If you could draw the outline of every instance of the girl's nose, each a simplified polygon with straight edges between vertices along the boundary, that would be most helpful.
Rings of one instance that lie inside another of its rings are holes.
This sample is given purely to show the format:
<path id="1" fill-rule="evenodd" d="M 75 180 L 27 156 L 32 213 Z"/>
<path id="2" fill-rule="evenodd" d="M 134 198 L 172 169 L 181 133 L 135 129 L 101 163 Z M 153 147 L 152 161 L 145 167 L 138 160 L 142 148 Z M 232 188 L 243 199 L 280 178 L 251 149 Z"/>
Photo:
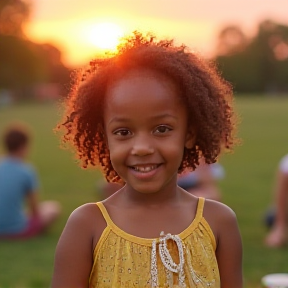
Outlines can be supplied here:
<path id="1" fill-rule="evenodd" d="M 135 156 L 143 156 L 148 155 L 154 153 L 154 150 L 153 141 L 151 141 L 150 137 L 138 136 L 134 138 L 134 140 L 133 145 L 131 150 L 131 154 Z"/>

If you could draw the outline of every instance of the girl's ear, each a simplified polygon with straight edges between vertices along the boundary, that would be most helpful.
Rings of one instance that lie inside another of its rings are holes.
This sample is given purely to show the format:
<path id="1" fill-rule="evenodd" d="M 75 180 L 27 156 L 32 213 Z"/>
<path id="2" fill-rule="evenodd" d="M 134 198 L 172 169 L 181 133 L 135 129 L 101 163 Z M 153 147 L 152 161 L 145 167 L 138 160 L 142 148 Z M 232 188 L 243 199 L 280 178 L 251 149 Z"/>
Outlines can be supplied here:
<path id="1" fill-rule="evenodd" d="M 186 135 L 185 146 L 188 149 L 194 148 L 193 147 L 195 144 L 196 137 L 196 133 L 191 131 L 188 131 Z"/>

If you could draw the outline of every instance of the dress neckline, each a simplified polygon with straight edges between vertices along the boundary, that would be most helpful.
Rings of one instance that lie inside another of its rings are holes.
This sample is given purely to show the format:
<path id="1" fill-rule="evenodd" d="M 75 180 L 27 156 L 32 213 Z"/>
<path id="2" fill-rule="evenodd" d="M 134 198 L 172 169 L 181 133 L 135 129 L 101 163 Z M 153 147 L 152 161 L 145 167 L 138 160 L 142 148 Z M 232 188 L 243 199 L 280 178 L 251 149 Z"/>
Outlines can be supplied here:
<path id="1" fill-rule="evenodd" d="M 137 243 L 142 245 L 151 246 L 153 241 L 156 240 L 157 244 L 159 242 L 160 234 L 161 231 L 159 231 L 159 237 L 155 238 L 145 238 L 133 235 L 126 232 L 117 226 L 112 220 L 103 202 L 97 202 L 96 204 L 99 208 L 100 209 L 105 220 L 107 224 L 107 226 L 105 229 L 109 228 L 118 235 L 123 238 L 131 242 Z M 182 240 L 189 236 L 203 217 L 203 211 L 205 199 L 201 197 L 199 197 L 196 212 L 196 214 L 190 225 L 177 235 L 182 239 L 180 240 Z M 165 231 L 164 230 L 165 234 L 170 233 L 169 231 Z"/>

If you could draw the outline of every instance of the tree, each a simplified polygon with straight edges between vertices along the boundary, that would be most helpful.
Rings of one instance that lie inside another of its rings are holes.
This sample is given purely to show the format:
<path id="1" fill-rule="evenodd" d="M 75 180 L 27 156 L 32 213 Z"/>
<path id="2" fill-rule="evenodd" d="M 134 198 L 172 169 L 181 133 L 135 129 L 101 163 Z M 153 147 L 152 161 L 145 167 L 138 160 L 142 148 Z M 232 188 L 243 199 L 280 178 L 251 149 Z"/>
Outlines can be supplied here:
<path id="1" fill-rule="evenodd" d="M 69 80 L 69 70 L 63 64 L 61 60 L 61 53 L 59 49 L 50 44 L 38 44 L 31 41 L 25 36 L 24 29 L 24 25 L 29 19 L 31 8 L 31 2 L 23 0 L 1 0 L 0 5 L 0 41 L 1 45 L 0 62 L 0 88 L 8 89 L 19 92 L 20 97 L 26 96 L 31 97 L 30 92 L 25 94 L 25 91 L 31 91 L 34 84 L 53 83 L 58 83 L 62 84 Z"/>
<path id="2" fill-rule="evenodd" d="M 233 25 L 225 27 L 219 34 L 218 39 L 218 45 L 216 49 L 216 54 L 220 56 L 222 55 L 226 55 L 226 56 L 235 54 L 240 52 L 244 50 L 246 47 L 248 43 L 248 39 L 244 33 L 240 28 L 240 27 Z"/>
<path id="3" fill-rule="evenodd" d="M 29 18 L 30 14 L 30 4 L 28 1 L 20 0 L 1 0 L 0 5 L 0 34 L 20 37 L 24 37 L 23 26 Z"/>
<path id="4" fill-rule="evenodd" d="M 241 32 L 240 28 L 234 26 L 225 28 L 219 33 L 216 61 L 222 71 L 225 78 L 234 84 L 235 90 L 239 92 L 288 92 L 288 26 L 282 25 L 269 20 L 265 20 L 259 24 L 257 33 L 253 38 L 249 39 Z"/>

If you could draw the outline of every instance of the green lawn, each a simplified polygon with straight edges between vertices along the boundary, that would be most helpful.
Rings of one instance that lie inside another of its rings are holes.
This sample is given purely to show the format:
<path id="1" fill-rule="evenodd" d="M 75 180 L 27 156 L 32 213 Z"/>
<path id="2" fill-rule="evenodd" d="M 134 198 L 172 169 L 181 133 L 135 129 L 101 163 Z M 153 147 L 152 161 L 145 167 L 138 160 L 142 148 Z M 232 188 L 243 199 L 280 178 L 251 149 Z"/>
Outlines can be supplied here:
<path id="1" fill-rule="evenodd" d="M 272 199 L 272 193 L 275 171 L 279 160 L 288 150 L 288 98 L 274 98 L 246 97 L 237 99 L 236 104 L 237 109 L 242 119 L 239 129 L 239 135 L 242 139 L 242 145 L 237 147 L 233 154 L 226 154 L 220 159 L 226 171 L 226 178 L 220 183 L 223 195 L 223 201 L 234 209 L 238 217 L 244 248 L 244 267 L 245 287 L 261 287 L 260 278 L 266 274 L 280 272 L 288 272 L 288 248 L 276 249 L 266 249 L 263 244 L 263 239 L 267 231 L 262 223 L 263 214 Z M 0 133 L 6 124 L 12 120 L 24 121 L 30 125 L 34 134 L 30 160 L 37 168 L 42 183 L 41 196 L 42 200 L 55 199 L 61 202 L 63 209 L 62 217 L 50 231 L 47 235 L 24 242 L 0 242 L 0 288 L 40 288 L 49 287 L 53 266 L 54 251 L 57 241 L 69 214 L 78 206 L 84 203 L 97 200 L 96 182 L 101 176 L 97 170 L 83 170 L 77 164 L 71 153 L 59 148 L 59 140 L 52 130 L 59 118 L 59 112 L 57 106 L 52 104 L 27 104 L 0 109 Z"/>

